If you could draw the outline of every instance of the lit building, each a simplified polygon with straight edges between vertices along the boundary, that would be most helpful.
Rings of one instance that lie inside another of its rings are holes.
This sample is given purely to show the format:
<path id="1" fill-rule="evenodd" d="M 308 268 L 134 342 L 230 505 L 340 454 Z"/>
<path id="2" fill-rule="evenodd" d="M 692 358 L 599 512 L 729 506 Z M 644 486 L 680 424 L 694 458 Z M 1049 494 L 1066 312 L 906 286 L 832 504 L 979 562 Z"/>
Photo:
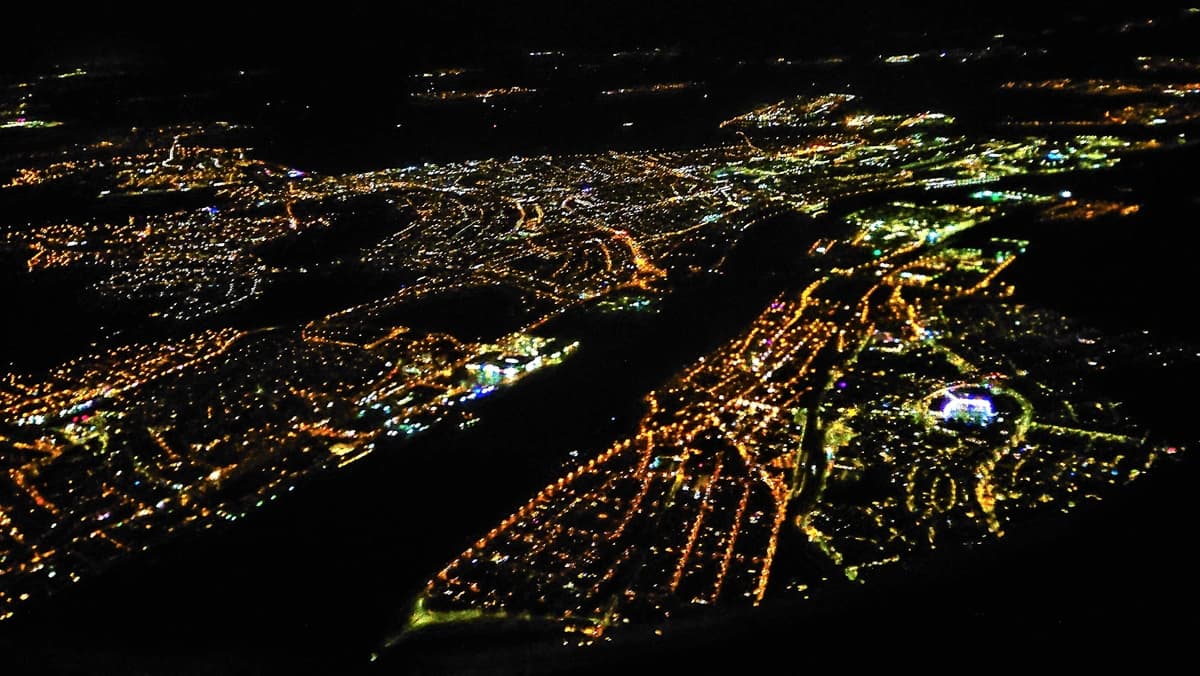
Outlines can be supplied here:
<path id="1" fill-rule="evenodd" d="M 955 422 L 970 425 L 986 426 L 996 417 L 991 400 L 985 397 L 957 397 L 951 394 L 940 411 L 943 422 Z"/>

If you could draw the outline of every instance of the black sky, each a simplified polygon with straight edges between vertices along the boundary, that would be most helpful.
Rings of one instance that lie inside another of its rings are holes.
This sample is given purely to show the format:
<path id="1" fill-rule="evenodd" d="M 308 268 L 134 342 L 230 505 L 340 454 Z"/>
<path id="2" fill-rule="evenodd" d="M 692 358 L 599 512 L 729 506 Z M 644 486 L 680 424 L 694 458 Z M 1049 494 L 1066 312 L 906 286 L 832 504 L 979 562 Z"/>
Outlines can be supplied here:
<path id="1" fill-rule="evenodd" d="M 755 0 L 719 3 L 610 1 L 606 2 L 468 2 L 464 0 L 379 3 L 344 2 L 322 3 L 310 10 L 298 4 L 217 1 L 193 3 L 150 3 L 92 2 L 79 7 L 62 3 L 31 3 L 5 9 L 0 71 L 9 73 L 97 57 L 155 59 L 186 64 L 295 63 L 375 69 L 397 62 L 432 64 L 484 60 L 498 54 L 536 49 L 608 50 L 652 46 L 673 46 L 726 53 L 804 55 L 929 43 L 950 46 L 965 36 L 1037 30 L 1044 26 L 1080 24 L 1074 17 L 1086 15 L 1090 22 L 1111 22 L 1156 12 L 1144 3 L 1111 9 L 1082 6 L 1026 7 L 1009 3 L 940 3 L 913 8 L 905 3 L 770 2 Z"/>

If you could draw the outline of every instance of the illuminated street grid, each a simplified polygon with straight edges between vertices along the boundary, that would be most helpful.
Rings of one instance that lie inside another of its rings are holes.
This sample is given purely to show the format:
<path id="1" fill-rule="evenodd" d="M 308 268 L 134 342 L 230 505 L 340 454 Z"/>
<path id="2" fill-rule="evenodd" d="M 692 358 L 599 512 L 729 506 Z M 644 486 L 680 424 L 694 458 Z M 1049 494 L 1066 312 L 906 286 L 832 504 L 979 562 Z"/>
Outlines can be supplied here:
<path id="1" fill-rule="evenodd" d="M 810 138 L 757 139 L 692 150 L 495 159 L 416 166 L 340 176 L 316 175 L 256 159 L 251 151 L 219 144 L 236 126 L 219 124 L 130 131 L 129 135 L 70 148 L 0 179 L 3 192 L 64 183 L 94 187 L 99 200 L 188 193 L 206 206 L 159 214 L 0 226 L 0 247 L 24 254 L 27 269 L 94 273 L 93 299 L 173 328 L 175 337 L 157 342 L 106 347 L 41 373 L 7 373 L 0 385 L 0 617 L 18 602 L 102 569 L 119 557 L 148 549 L 176 532 L 237 519 L 296 487 L 303 477 L 363 458 L 388 437 L 404 438 L 452 418 L 463 405 L 567 357 L 576 345 L 541 332 L 549 318 L 620 293 L 650 300 L 689 276 L 716 269 L 743 229 L 789 210 L 820 214 L 834 199 L 904 186 L 934 188 L 984 183 L 1008 176 L 1113 166 L 1122 153 L 1156 148 L 1158 143 L 1091 135 L 1060 141 L 976 139 L 908 127 L 878 139 L 868 126 Z M 812 471 L 812 450 L 797 452 L 806 424 L 802 410 L 818 411 L 830 367 L 845 363 L 890 316 L 923 322 L 950 295 L 969 292 L 960 277 L 982 284 L 1003 265 L 985 257 L 953 263 L 985 271 L 941 271 L 950 252 L 922 259 L 922 248 L 962 224 L 938 225 L 943 216 L 979 220 L 989 212 L 978 205 L 964 209 L 904 207 L 920 230 L 908 238 L 890 222 L 868 227 L 854 241 L 814 243 L 837 261 L 867 258 L 770 307 L 741 342 L 718 352 L 651 397 L 653 409 L 641 432 L 544 494 L 481 543 L 497 581 L 522 571 L 506 588 L 474 573 L 473 555 L 456 563 L 429 588 L 429 599 L 454 607 L 572 614 L 600 627 L 679 599 L 762 598 L 789 496 L 828 474 Z M 307 321 L 248 329 L 204 328 L 261 297 L 284 271 L 264 261 L 262 247 L 345 225 L 365 199 L 394 227 L 348 257 L 367 270 L 396 276 L 396 292 Z M 482 336 L 407 327 L 405 311 L 491 289 L 517 298 L 517 322 Z M 570 587 L 548 587 L 564 581 L 565 564 L 578 567 Z"/>
<path id="2" fill-rule="evenodd" d="M 938 546 L 1000 537 L 1011 524 L 1045 509 L 1068 509 L 1139 476 L 1173 448 L 1149 444 L 1112 402 L 1088 400 L 1081 384 L 1088 370 L 1102 369 L 1112 351 L 1060 318 L 1008 304 L 1012 289 L 996 278 L 1027 246 L 1021 241 L 992 238 L 983 248 L 952 247 L 942 240 L 997 213 L 998 207 L 897 203 L 850 214 L 859 232 L 824 255 L 830 270 L 797 294 L 780 296 L 736 339 L 707 355 L 647 398 L 648 411 L 636 432 L 551 484 L 434 576 L 415 603 L 408 629 L 485 618 L 543 618 L 561 621 L 571 643 L 587 644 L 624 624 L 654 627 L 700 606 L 756 605 L 771 593 L 800 593 L 835 575 L 856 581 L 865 571 Z M 791 567 L 777 565 L 783 542 L 793 546 Z"/>

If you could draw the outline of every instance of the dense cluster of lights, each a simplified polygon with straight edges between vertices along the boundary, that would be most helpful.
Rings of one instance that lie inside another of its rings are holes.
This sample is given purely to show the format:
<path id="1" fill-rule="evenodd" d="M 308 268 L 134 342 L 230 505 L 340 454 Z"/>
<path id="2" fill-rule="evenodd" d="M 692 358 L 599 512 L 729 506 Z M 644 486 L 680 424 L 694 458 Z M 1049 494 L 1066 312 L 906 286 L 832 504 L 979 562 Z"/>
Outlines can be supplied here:
<path id="1" fill-rule="evenodd" d="M 0 225 L 0 247 L 22 254 L 28 271 L 82 271 L 98 276 L 89 293 L 186 335 L 152 344 L 113 346 L 40 373 L 8 374 L 0 383 L 0 458 L 6 478 L 0 500 L 0 615 L 22 599 L 92 573 L 183 530 L 233 520 L 291 490 L 305 477 L 357 461 L 390 437 L 404 438 L 455 417 L 474 400 L 568 357 L 577 345 L 545 334 L 549 320 L 572 308 L 643 309 L 679 279 L 717 269 L 744 230 L 778 213 L 821 213 L 835 199 L 902 187 L 956 185 L 1030 173 L 1111 166 L 1121 153 L 1155 146 L 1106 137 L 1006 140 L 930 135 L 927 126 L 952 127 L 949 119 L 929 113 L 897 119 L 865 113 L 866 124 L 841 124 L 822 137 L 754 138 L 708 148 L 447 162 L 343 175 L 318 175 L 256 159 L 247 150 L 214 144 L 231 124 L 133 130 L 126 136 L 71 148 L 0 178 L 5 192 L 66 181 L 94 189 L 98 199 L 187 194 L 205 206 L 59 222 Z M 859 351 L 885 316 L 903 319 L 895 334 L 910 340 L 945 297 L 1004 297 L 994 278 L 1011 260 L 1006 249 L 945 249 L 941 240 L 991 215 L 993 206 L 893 204 L 886 213 L 858 213 L 860 232 L 848 240 L 816 240 L 810 250 L 839 264 L 802 294 L 773 303 L 741 339 L 716 351 L 649 399 L 651 411 L 638 434 L 553 486 L 480 544 L 498 577 L 520 562 L 537 583 L 500 587 L 469 575 L 479 556 L 466 556 L 430 585 L 423 612 L 536 612 L 575 618 L 592 633 L 632 617 L 655 617 L 676 602 L 760 601 L 766 594 L 790 498 L 813 489 L 829 460 L 811 439 L 830 369 Z M 347 305 L 310 321 L 253 330 L 201 329 L 263 298 L 281 273 L 304 274 L 302 266 L 283 271 L 263 251 L 339 227 L 368 199 L 388 230 L 344 257 L 397 285 L 368 302 Z M 496 290 L 512 299 L 511 325 L 464 330 L 416 330 L 408 321 L 419 308 Z M 831 115 L 854 97 L 832 95 L 773 107 L 745 120 L 775 126 Z M 653 568 L 633 587 L 619 574 L 635 561 Z M 622 540 L 654 525 L 656 542 Z M 523 93 L 491 90 L 467 98 Z"/>
<path id="2" fill-rule="evenodd" d="M 994 279 L 1027 245 L 1018 240 L 993 239 L 983 248 L 950 248 L 931 235 L 969 229 L 997 207 L 897 204 L 850 216 L 859 232 L 822 257 L 836 265 L 796 295 L 779 297 L 737 338 L 701 359 L 647 398 L 648 410 L 636 433 L 568 472 L 482 537 L 430 580 L 415 602 L 408 629 L 486 617 L 532 617 L 556 620 L 583 645 L 625 626 L 658 626 L 675 612 L 694 606 L 759 604 L 770 591 L 805 590 L 825 579 L 810 571 L 775 568 L 783 531 L 794 529 L 848 579 L 941 543 L 1001 536 L 1006 526 L 1052 504 L 1066 510 L 1108 486 L 1135 479 L 1164 451 L 1139 439 L 1124 418 L 1066 421 L 1047 396 L 1061 397 L 1068 408 L 1086 404 L 1077 380 L 1048 369 L 1039 388 L 1021 371 L 1029 396 L 1016 390 L 1001 369 L 1021 358 L 1038 326 L 1023 311 L 1002 301 L 1012 292 Z M 963 310 L 994 307 L 1001 321 L 981 324 Z M 1071 333 L 1043 337 L 1045 355 L 1058 354 L 1053 342 Z M 833 487 L 861 484 L 852 494 Z"/>
<path id="3" fill-rule="evenodd" d="M 1042 220 L 1051 221 L 1081 221 L 1090 220 L 1107 216 L 1130 216 L 1140 211 L 1140 205 L 1106 200 L 1090 200 L 1068 199 L 1060 203 L 1046 208 L 1040 216 Z"/>

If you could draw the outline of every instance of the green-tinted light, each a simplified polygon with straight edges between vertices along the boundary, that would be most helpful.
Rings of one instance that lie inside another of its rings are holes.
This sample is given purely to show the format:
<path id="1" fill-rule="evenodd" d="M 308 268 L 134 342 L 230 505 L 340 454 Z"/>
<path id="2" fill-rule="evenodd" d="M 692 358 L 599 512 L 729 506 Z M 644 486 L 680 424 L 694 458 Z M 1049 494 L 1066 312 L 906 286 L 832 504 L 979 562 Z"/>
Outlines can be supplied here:
<path id="1" fill-rule="evenodd" d="M 876 248 L 872 251 L 873 255 L 877 257 L 881 255 L 882 253 L 881 249 Z"/>

